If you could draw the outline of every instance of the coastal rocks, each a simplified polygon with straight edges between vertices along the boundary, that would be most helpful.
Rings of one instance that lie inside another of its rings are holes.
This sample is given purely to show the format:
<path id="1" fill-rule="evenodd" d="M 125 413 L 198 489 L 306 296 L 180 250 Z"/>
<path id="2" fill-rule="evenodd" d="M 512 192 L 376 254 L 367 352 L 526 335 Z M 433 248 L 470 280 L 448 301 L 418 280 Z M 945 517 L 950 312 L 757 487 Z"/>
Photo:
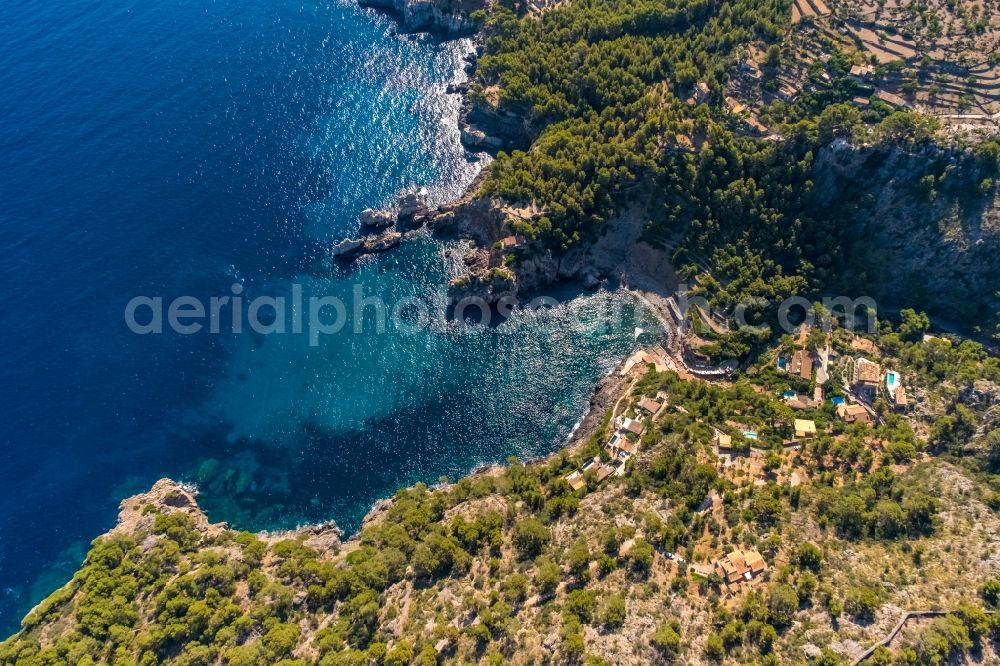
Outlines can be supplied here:
<path id="1" fill-rule="evenodd" d="M 516 268 L 519 285 L 524 289 L 530 291 L 539 289 L 553 284 L 559 280 L 559 262 L 548 252 L 529 257 L 518 263 Z"/>
<path id="2" fill-rule="evenodd" d="M 467 75 L 471 77 L 475 73 L 478 60 L 478 55 L 474 53 L 468 55 L 464 58 L 465 64 L 463 70 Z"/>
<path id="3" fill-rule="evenodd" d="M 454 231 L 457 219 L 454 211 L 445 211 L 433 216 L 429 221 L 429 225 L 432 230 L 443 233 L 448 233 Z"/>
<path id="4" fill-rule="evenodd" d="M 197 502 L 197 489 L 165 478 L 157 481 L 149 491 L 125 499 L 120 504 L 118 522 L 111 532 L 115 534 L 147 534 L 142 543 L 143 550 L 147 551 L 163 538 L 154 528 L 157 517 L 168 514 L 183 514 L 190 518 L 192 526 L 205 538 L 212 538 L 225 534 L 229 529 L 226 523 L 211 523 Z M 332 520 L 318 524 L 305 526 L 295 530 L 269 533 L 265 532 L 258 535 L 262 540 L 274 542 L 286 539 L 301 539 L 308 546 L 322 552 L 337 553 L 342 546 L 343 532 Z"/>
<path id="5" fill-rule="evenodd" d="M 343 544 L 344 532 L 332 521 L 327 521 L 318 524 L 308 525 L 290 531 L 268 532 L 261 535 L 271 541 L 279 541 L 287 539 L 301 539 L 305 545 L 320 552 L 337 553 Z"/>
<path id="6" fill-rule="evenodd" d="M 332 253 L 334 257 L 352 257 L 360 253 L 365 243 L 363 239 L 344 239 L 333 246 Z"/>
<path id="7" fill-rule="evenodd" d="M 362 239 L 345 239 L 333 246 L 331 252 L 334 257 L 344 259 L 352 259 L 360 255 L 384 252 L 397 246 L 401 243 L 403 233 L 388 229 L 380 234 Z"/>
<path id="8" fill-rule="evenodd" d="M 460 140 L 463 145 L 469 148 L 480 149 L 488 149 L 497 150 L 501 149 L 506 145 L 504 140 L 496 137 L 489 136 L 484 132 L 469 126 L 464 126 L 460 132 Z"/>
<path id="9" fill-rule="evenodd" d="M 582 276 L 583 272 L 588 272 L 590 268 L 587 255 L 582 250 L 576 249 L 572 249 L 559 259 L 558 266 L 557 277 L 561 279 L 573 279 Z"/>
<path id="10" fill-rule="evenodd" d="M 454 279 L 449 285 L 448 293 L 450 304 L 455 306 L 476 301 L 481 301 L 488 305 L 493 306 L 505 297 L 516 300 L 517 296 L 517 279 L 514 273 L 508 269 L 499 267 L 490 269 L 482 273 L 474 273 Z"/>
<path id="11" fill-rule="evenodd" d="M 581 282 L 584 287 L 589 290 L 595 290 L 600 286 L 601 282 L 599 275 L 594 270 L 589 270 L 581 276 Z"/>
<path id="12" fill-rule="evenodd" d="M 493 151 L 512 148 L 523 148 L 530 144 L 533 131 L 527 120 L 520 114 L 500 110 L 496 99 L 491 103 L 482 92 L 473 95 L 471 90 L 465 96 L 460 110 L 459 123 L 462 144 L 471 149 Z"/>
<path id="13" fill-rule="evenodd" d="M 361 214 L 359 220 L 363 237 L 356 239 L 349 238 L 341 240 L 331 248 L 332 257 L 349 261 L 361 255 L 384 252 L 398 246 L 404 237 L 403 232 L 421 227 L 430 221 L 434 215 L 427 205 L 424 191 L 403 193 L 398 199 L 394 210 L 365 209 Z"/>
<path id="14" fill-rule="evenodd" d="M 402 229 L 411 229 L 419 227 L 428 220 L 430 211 L 427 205 L 424 192 L 422 191 L 418 193 L 407 193 L 398 198 L 397 205 L 396 226 Z"/>
<path id="15" fill-rule="evenodd" d="M 133 534 L 143 531 L 151 531 L 157 515 L 169 513 L 182 513 L 190 517 L 194 526 L 200 532 L 208 536 L 223 532 L 227 528 L 224 523 L 210 524 L 206 516 L 197 505 L 197 491 L 192 487 L 186 486 L 169 479 L 159 479 L 148 492 L 139 494 L 124 500 L 120 503 L 118 522 L 111 532 L 126 534 Z"/>
<path id="16" fill-rule="evenodd" d="M 365 252 L 372 253 L 384 252 L 397 246 L 401 243 L 403 234 L 395 231 L 387 231 L 375 238 L 366 240 L 364 247 Z"/>
<path id="17" fill-rule="evenodd" d="M 392 226 L 396 222 L 395 217 L 390 211 L 369 209 L 362 211 L 360 218 L 360 222 L 363 230 L 381 230 Z"/>
<path id="18" fill-rule="evenodd" d="M 505 234 L 506 216 L 496 201 L 486 198 L 470 195 L 447 206 L 442 207 L 428 219 L 428 226 L 440 233 L 452 233 L 470 238 L 480 246 L 488 247 Z M 479 188 L 478 183 L 473 185 L 471 192 L 477 192 Z"/>
<path id="19" fill-rule="evenodd" d="M 472 15 L 476 12 L 486 9 L 492 4 L 492 0 L 359 0 L 360 5 L 391 12 L 397 16 L 404 30 L 412 32 L 434 32 L 449 36 L 459 36 L 471 34 L 477 30 L 480 24 Z"/>
<path id="20" fill-rule="evenodd" d="M 592 254 L 583 250 L 574 250 L 559 258 L 532 242 L 521 239 L 513 250 L 499 241 L 512 235 L 507 214 L 497 201 L 472 194 L 453 204 L 441 208 L 430 216 L 427 224 L 435 233 L 456 235 L 470 240 L 476 245 L 472 250 L 466 250 L 463 259 L 465 271 L 450 284 L 449 291 L 452 303 L 467 298 L 480 298 L 491 304 L 508 295 L 515 296 L 519 293 L 538 291 L 560 282 L 577 281 L 586 289 L 598 289 L 605 274 L 595 263 Z"/>
<path id="21" fill-rule="evenodd" d="M 474 246 L 466 250 L 462 258 L 463 272 L 450 281 L 448 292 L 450 304 L 454 306 L 475 301 L 480 301 L 492 306 L 505 297 L 516 299 L 518 288 L 518 279 L 516 274 L 499 260 L 498 253 L 481 246 Z"/>
<path id="22" fill-rule="evenodd" d="M 587 290 L 594 290 L 601 286 L 602 272 L 596 267 L 590 254 L 579 250 L 575 250 L 558 259 L 546 250 L 528 256 L 513 266 L 520 288 L 525 291 L 536 291 L 553 285 L 560 282 L 577 281 Z"/>
<path id="23" fill-rule="evenodd" d="M 382 523 L 386 517 L 393 504 L 392 499 L 384 498 L 376 501 L 362 520 L 362 530 L 369 527 Z"/>

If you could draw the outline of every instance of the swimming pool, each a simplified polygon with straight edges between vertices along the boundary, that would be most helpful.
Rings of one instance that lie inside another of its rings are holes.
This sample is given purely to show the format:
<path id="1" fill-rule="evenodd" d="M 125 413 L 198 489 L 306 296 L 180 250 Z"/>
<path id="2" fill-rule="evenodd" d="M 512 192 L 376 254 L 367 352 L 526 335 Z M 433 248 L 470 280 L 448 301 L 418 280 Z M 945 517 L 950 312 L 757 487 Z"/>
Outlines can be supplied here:
<path id="1" fill-rule="evenodd" d="M 893 371 L 888 371 L 886 377 L 886 383 L 887 389 L 891 392 L 897 387 L 898 383 L 898 378 L 897 374 Z"/>

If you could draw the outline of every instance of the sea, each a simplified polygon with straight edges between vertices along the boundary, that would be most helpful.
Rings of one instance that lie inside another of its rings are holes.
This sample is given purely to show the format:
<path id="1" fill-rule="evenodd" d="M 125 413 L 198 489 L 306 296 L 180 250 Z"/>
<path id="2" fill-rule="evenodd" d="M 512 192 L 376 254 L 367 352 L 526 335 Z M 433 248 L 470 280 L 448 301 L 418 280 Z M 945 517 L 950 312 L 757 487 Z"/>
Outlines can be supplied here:
<path id="1" fill-rule="evenodd" d="M 8 636 L 31 606 L 69 580 L 93 540 L 114 525 L 119 501 L 166 476 L 197 485 L 208 516 L 243 530 L 280 529 L 333 519 L 350 535 L 374 502 L 409 484 L 457 477 L 485 464 L 542 456 L 561 445 L 585 413 L 593 386 L 651 333 L 644 312 L 628 294 L 611 288 L 582 295 L 568 288 L 504 316 L 458 321 L 442 305 L 443 290 L 458 271 L 456 243 L 419 235 L 391 252 L 346 264 L 330 258 L 333 243 L 357 233 L 362 209 L 391 204 L 399 192 L 424 189 L 432 205 L 461 195 L 490 158 L 463 150 L 456 125 L 460 99 L 445 89 L 458 80 L 472 42 L 402 34 L 391 17 L 337 0 L 5 0 L 0 6 L 0 326 L 0 631 Z M 218 317 L 183 318 L 214 306 Z"/>

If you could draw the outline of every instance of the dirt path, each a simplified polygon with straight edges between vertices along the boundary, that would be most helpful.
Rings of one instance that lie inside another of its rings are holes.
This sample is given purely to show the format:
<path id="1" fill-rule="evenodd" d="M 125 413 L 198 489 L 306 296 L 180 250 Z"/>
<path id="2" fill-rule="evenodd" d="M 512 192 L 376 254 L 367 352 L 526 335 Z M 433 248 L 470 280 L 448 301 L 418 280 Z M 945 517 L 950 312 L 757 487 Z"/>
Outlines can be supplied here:
<path id="1" fill-rule="evenodd" d="M 894 627 L 884 638 L 873 645 L 852 662 L 852 666 L 856 666 L 862 663 L 867 659 L 880 647 L 887 647 L 900 632 L 908 621 L 915 618 L 940 617 L 951 614 L 953 611 L 936 611 L 927 610 L 923 611 L 905 611 L 898 623 Z M 988 614 L 993 614 L 993 611 L 984 611 Z"/>
<path id="2" fill-rule="evenodd" d="M 612 422 L 619 414 L 619 409 L 623 400 L 629 397 L 639 378 L 635 377 L 631 381 L 626 388 L 623 389 L 620 396 L 613 406 L 611 416 Z"/>

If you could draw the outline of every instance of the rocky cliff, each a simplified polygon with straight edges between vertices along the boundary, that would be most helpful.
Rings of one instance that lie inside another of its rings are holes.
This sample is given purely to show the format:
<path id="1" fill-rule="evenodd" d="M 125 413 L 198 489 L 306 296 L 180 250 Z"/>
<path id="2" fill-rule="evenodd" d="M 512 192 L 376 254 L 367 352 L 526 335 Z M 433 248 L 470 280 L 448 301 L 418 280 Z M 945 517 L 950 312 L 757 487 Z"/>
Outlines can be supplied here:
<path id="1" fill-rule="evenodd" d="M 419 32 L 426 31 L 452 36 L 468 35 L 476 31 L 480 23 L 473 14 L 488 8 L 493 0 L 359 0 L 360 5 L 389 11 L 397 15 L 402 26 L 406 31 Z"/>
<path id="2" fill-rule="evenodd" d="M 450 92 L 464 95 L 459 120 L 462 144 L 473 150 L 495 152 L 501 150 L 525 149 L 530 145 L 534 131 L 524 115 L 500 109 L 495 98 L 492 102 L 476 84 L 453 84 L 449 89 Z M 468 70 L 471 74 L 475 69 L 476 55 L 470 55 Z"/>
<path id="3" fill-rule="evenodd" d="M 816 191 L 821 203 L 831 204 L 851 193 L 863 192 L 863 205 L 843 223 L 851 225 L 851 244 L 844 282 L 864 287 L 887 306 L 898 305 L 913 307 L 953 320 L 987 322 L 993 320 L 1000 306 L 997 296 L 1000 286 L 997 258 L 1000 254 L 1000 209 L 992 196 L 983 197 L 975 188 L 987 175 L 978 171 L 971 160 L 961 160 L 961 151 L 932 145 L 916 150 L 857 147 L 841 141 L 821 150 L 814 166 Z"/>

